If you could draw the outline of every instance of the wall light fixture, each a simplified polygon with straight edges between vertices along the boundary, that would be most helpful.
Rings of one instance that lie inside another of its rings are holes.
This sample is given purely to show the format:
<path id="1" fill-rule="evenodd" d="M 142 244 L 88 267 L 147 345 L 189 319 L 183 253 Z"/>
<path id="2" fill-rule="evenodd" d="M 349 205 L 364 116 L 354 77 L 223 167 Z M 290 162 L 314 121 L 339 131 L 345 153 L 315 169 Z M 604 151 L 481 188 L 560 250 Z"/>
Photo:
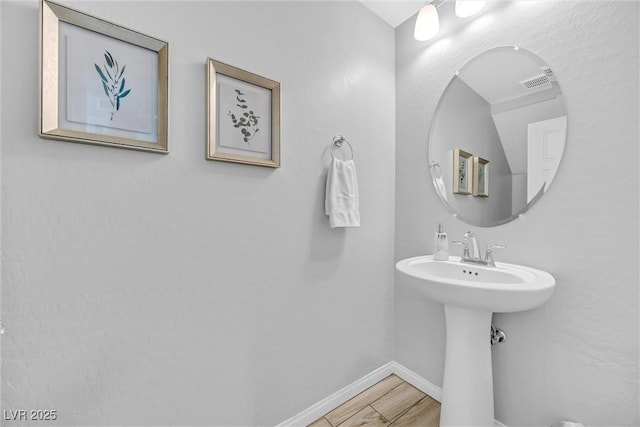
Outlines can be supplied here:
<path id="1" fill-rule="evenodd" d="M 414 29 L 414 38 L 419 41 L 426 41 L 431 39 L 437 35 L 440 28 L 439 17 L 437 8 L 449 0 L 432 0 L 420 9 Z M 473 15 L 482 10 L 487 1 L 477 0 L 456 0 L 455 5 L 455 15 L 461 18 L 465 18 Z"/>
<path id="2" fill-rule="evenodd" d="M 457 0 L 455 4 L 455 13 L 457 17 L 463 18 L 471 16 L 479 12 L 485 5 L 487 1 L 473 0 Z"/>
<path id="3" fill-rule="evenodd" d="M 431 39 L 437 35 L 439 31 L 439 16 L 436 7 L 432 4 L 427 4 L 420 9 L 416 22 L 414 30 L 414 38 L 419 41 L 426 41 Z"/>

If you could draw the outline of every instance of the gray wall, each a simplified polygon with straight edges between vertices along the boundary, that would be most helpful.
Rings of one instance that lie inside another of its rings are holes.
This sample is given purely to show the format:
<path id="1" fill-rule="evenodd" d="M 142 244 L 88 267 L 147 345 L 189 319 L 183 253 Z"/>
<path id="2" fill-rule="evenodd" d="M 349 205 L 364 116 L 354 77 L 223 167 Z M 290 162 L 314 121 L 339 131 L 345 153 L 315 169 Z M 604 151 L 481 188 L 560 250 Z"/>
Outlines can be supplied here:
<path id="1" fill-rule="evenodd" d="M 76 8 L 170 42 L 170 150 L 169 156 L 38 139 L 37 132 L 38 66 L 38 1 L 2 1 L 2 77 L 2 313 L 8 332 L 2 337 L 2 409 L 58 409 L 58 425 L 275 425 L 392 359 L 394 171 L 394 31 L 358 3 L 328 2 L 92 2 L 72 3 Z M 282 166 L 279 170 L 205 161 L 205 61 L 207 56 L 282 82 Z M 328 144 L 340 132 L 353 144 L 359 174 L 362 227 L 330 230 L 323 208 Z"/>
<path id="2" fill-rule="evenodd" d="M 637 2 L 554 2 L 523 1 L 507 3 L 453 35 L 429 44 L 413 40 L 413 19 L 396 28 L 396 260 L 431 252 L 432 236 L 438 222 L 444 222 L 451 239 L 458 239 L 467 228 L 476 232 L 482 244 L 501 243 L 509 247 L 495 255 L 498 260 L 534 266 L 551 272 L 558 280 L 553 298 L 541 308 L 523 313 L 494 315 L 494 323 L 507 332 L 508 341 L 493 350 L 496 418 L 508 425 L 548 425 L 561 419 L 576 419 L 588 425 L 638 425 L 638 299 L 638 216 L 639 15 Z M 428 129 L 438 100 L 454 71 L 485 49 L 517 43 L 542 57 L 553 68 L 561 85 L 569 114 L 568 141 L 559 171 L 550 189 L 522 219 L 494 228 L 475 228 L 454 219 L 440 202 L 430 181 L 426 163 Z M 444 319 L 442 306 L 425 300 L 405 287 L 402 277 L 396 277 L 395 359 L 436 384 L 442 384 L 444 341 Z"/>

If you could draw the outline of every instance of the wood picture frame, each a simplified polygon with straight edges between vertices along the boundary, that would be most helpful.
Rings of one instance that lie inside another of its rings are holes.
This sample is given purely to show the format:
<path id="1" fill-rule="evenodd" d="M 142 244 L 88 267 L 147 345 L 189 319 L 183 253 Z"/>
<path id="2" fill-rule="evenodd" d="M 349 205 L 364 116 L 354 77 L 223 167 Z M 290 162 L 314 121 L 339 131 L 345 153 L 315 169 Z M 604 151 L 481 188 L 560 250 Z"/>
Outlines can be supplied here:
<path id="1" fill-rule="evenodd" d="M 473 156 L 473 189 L 472 193 L 474 196 L 485 197 L 489 197 L 489 161 L 477 156 Z"/>
<path id="2" fill-rule="evenodd" d="M 469 153 L 460 149 L 455 149 L 453 157 L 453 193 L 456 194 L 467 195 L 472 194 L 472 184 L 473 178 L 472 174 L 473 170 L 472 154 Z"/>
<path id="3" fill-rule="evenodd" d="M 163 153 L 168 154 L 168 43 L 48 0 L 40 0 L 40 89 L 39 136 L 44 138 Z"/>
<path id="4" fill-rule="evenodd" d="M 280 167 L 280 83 L 221 62 L 208 57 L 206 66 L 207 70 L 207 120 L 206 159 L 276 168 Z"/>

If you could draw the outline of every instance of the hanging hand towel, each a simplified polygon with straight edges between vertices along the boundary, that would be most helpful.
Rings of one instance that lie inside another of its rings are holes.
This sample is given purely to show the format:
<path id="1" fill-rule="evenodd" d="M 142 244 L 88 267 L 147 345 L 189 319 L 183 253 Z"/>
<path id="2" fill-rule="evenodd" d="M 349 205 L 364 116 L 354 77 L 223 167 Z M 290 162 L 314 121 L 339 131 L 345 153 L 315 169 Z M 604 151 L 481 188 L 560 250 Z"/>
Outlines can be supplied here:
<path id="1" fill-rule="evenodd" d="M 355 163 L 351 160 L 344 161 L 333 157 L 328 173 L 326 184 L 325 213 L 329 216 L 331 228 L 344 227 L 360 227 L 359 198 Z"/>
<path id="2" fill-rule="evenodd" d="M 439 176 L 434 179 L 435 185 L 437 189 L 437 192 L 444 201 L 447 201 L 446 188 L 443 180 L 441 176 Z"/>

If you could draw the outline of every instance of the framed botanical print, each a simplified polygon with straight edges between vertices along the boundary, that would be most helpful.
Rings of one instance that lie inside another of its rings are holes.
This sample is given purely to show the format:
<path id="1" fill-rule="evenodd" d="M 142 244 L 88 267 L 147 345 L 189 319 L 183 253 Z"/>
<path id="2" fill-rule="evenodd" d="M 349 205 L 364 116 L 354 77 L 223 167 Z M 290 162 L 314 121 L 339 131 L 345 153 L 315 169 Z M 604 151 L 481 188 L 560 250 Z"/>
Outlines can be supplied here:
<path id="1" fill-rule="evenodd" d="M 454 149 L 453 166 L 453 193 L 458 194 L 463 194 L 465 195 L 472 194 L 472 168 L 473 170 L 472 154 L 469 153 L 460 149 Z"/>
<path id="2" fill-rule="evenodd" d="M 207 63 L 207 134 L 206 159 L 278 168 L 280 166 L 280 83 L 218 61 L 208 58 Z"/>
<path id="3" fill-rule="evenodd" d="M 489 161 L 477 156 L 473 156 L 473 190 L 472 194 L 475 196 L 488 197 L 489 195 Z"/>
<path id="4" fill-rule="evenodd" d="M 41 38 L 40 43 L 40 121 L 39 136 L 46 138 L 163 153 L 168 153 L 168 43 L 47 0 L 41 0 L 40 9 Z"/>

